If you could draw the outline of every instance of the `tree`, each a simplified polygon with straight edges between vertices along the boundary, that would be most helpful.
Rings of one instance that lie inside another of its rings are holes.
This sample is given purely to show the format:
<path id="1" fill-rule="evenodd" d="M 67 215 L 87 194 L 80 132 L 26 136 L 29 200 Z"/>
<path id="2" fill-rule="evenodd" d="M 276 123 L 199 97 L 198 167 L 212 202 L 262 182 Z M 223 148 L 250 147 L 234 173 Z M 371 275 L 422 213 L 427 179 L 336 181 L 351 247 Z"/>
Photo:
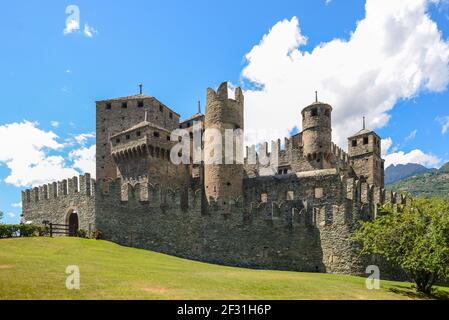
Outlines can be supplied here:
<path id="1" fill-rule="evenodd" d="M 0 211 L 0 224 L 2 220 L 4 216 L 4 215 L 3 211 Z"/>
<path id="2" fill-rule="evenodd" d="M 356 233 L 354 238 L 362 244 L 362 254 L 376 254 L 383 257 L 389 262 L 402 268 L 416 284 L 417 291 L 429 294 L 437 281 L 443 281 L 449 278 L 449 200 L 433 198 L 435 199 L 412 199 L 405 205 L 399 205 L 398 210 L 394 210 L 392 205 L 386 205 L 381 208 L 380 217 L 371 222 L 362 222 L 361 226 Z"/>

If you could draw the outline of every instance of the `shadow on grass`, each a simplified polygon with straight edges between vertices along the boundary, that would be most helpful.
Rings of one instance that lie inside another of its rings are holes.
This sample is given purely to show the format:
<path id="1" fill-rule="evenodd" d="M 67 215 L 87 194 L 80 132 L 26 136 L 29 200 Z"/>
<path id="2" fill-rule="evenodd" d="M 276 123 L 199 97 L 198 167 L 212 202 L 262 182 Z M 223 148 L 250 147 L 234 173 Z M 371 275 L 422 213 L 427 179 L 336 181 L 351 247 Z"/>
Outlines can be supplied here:
<path id="1" fill-rule="evenodd" d="M 433 293 L 431 294 L 426 294 L 417 292 L 414 288 L 412 288 L 405 286 L 397 285 L 392 288 L 388 290 L 394 293 L 401 295 L 406 296 L 412 299 L 428 300 L 432 299 L 443 300 L 449 300 L 449 292 L 438 289 L 438 288 L 434 289 Z M 447 285 L 443 285 L 441 286 L 447 287 Z"/>

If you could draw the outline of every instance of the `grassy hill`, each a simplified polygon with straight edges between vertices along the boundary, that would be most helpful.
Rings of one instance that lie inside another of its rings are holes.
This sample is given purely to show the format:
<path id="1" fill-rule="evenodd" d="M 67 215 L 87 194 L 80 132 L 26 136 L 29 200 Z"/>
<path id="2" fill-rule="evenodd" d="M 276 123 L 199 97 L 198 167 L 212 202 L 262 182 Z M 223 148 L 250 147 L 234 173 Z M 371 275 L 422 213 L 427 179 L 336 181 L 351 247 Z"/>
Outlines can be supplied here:
<path id="1" fill-rule="evenodd" d="M 416 197 L 431 197 L 435 196 L 440 197 L 449 197 L 449 163 L 444 166 L 438 170 L 421 174 L 415 175 L 387 186 L 387 189 L 397 192 L 406 192 L 411 194 Z"/>
<path id="2" fill-rule="evenodd" d="M 336 275 L 252 270 L 220 266 L 196 262 L 147 251 L 122 247 L 109 242 L 70 238 L 23 238 L 0 240 L 0 299 L 296 299 L 412 299 L 420 297 L 413 294 L 408 283 L 382 281 L 380 290 L 366 290 L 364 278 Z M 65 270 L 68 265 L 79 265 L 81 274 L 81 290 L 70 291 L 65 288 L 66 275 Z M 443 288 L 440 294 L 449 295 L 449 288 Z"/>

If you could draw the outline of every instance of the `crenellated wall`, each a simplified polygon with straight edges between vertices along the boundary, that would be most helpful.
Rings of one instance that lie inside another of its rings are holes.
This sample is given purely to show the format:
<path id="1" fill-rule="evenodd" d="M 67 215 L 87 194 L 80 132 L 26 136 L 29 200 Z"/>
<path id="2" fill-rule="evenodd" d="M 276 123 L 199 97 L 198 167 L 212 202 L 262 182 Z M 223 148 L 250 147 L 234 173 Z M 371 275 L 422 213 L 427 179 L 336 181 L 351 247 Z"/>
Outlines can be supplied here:
<path id="1" fill-rule="evenodd" d="M 79 228 L 91 231 L 95 231 L 95 180 L 91 179 L 90 173 L 81 176 L 52 183 L 31 189 L 22 192 L 22 211 L 26 220 L 32 222 L 37 225 L 42 225 L 44 220 L 56 224 L 68 224 L 69 215 L 73 212 L 78 213 L 79 223 Z"/>
<path id="2" fill-rule="evenodd" d="M 96 224 L 106 239 L 124 245 L 147 249 L 190 259 L 227 265 L 300 271 L 363 274 L 368 263 L 358 256 L 356 244 L 350 240 L 359 220 L 366 220 L 374 218 L 376 205 L 386 199 L 384 190 L 372 187 L 355 179 L 342 178 L 336 168 L 319 171 L 244 179 L 244 195 L 240 197 L 209 199 L 208 203 L 202 190 L 163 189 L 160 185 L 143 183 L 122 184 L 120 180 L 99 183 L 96 204 Z M 403 201 L 402 197 L 394 196 L 393 201 Z"/>

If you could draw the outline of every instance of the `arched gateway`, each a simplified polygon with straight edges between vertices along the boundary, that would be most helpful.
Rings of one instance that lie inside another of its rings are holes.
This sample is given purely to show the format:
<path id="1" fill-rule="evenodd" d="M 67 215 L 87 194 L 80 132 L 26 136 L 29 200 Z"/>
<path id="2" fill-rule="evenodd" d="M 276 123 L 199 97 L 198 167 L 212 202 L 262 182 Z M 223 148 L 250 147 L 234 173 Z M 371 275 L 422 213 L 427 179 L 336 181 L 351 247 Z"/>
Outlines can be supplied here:
<path id="1" fill-rule="evenodd" d="M 77 211 L 74 210 L 70 212 L 68 216 L 69 234 L 71 237 L 75 236 L 79 228 L 79 220 Z"/>

